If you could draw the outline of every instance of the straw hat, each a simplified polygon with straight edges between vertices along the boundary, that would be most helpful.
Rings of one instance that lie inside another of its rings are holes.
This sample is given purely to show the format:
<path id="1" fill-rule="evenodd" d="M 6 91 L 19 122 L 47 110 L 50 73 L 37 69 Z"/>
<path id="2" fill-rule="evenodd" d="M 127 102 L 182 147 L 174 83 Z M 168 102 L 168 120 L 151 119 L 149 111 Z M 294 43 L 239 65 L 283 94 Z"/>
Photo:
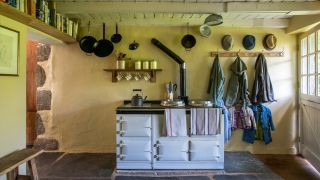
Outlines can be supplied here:
<path id="1" fill-rule="evenodd" d="M 276 47 L 277 43 L 277 37 L 276 39 L 275 35 L 271 34 L 269 34 L 265 36 L 263 40 L 263 44 L 264 48 L 268 50 L 272 50 Z"/>
<path id="2" fill-rule="evenodd" d="M 231 35 L 225 35 L 221 40 L 221 44 L 223 49 L 227 51 L 229 51 L 233 48 L 234 42 L 234 41 Z"/>

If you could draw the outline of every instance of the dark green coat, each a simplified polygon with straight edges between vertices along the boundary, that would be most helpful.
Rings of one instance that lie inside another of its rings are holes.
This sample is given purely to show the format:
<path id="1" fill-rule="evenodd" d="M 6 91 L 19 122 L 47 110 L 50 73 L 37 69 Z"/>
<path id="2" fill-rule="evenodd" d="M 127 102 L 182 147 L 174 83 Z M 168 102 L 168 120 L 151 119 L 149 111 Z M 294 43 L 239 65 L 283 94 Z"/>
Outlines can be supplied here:
<path id="1" fill-rule="evenodd" d="M 273 88 L 270 77 L 268 73 L 267 63 L 265 58 L 263 54 L 259 54 L 256 61 L 255 66 L 255 70 L 256 70 L 255 74 L 255 78 L 252 90 L 252 94 L 251 101 L 253 103 L 258 104 L 262 103 L 275 101 L 274 96 Z"/>
<path id="2" fill-rule="evenodd" d="M 243 62 L 239 56 L 238 55 L 236 59 L 234 62 L 231 66 L 231 68 L 232 74 L 228 84 L 226 98 L 226 103 L 225 101 L 226 106 L 232 106 L 237 103 L 239 103 L 245 105 L 245 106 L 250 105 L 250 101 L 248 95 L 249 95 L 248 88 L 248 80 L 246 72 L 247 68 L 245 63 Z"/>
<path id="3" fill-rule="evenodd" d="M 208 88 L 207 93 L 212 95 L 212 101 L 215 106 L 223 107 L 224 105 L 223 101 L 224 87 L 224 83 L 225 79 L 223 71 L 220 64 L 218 55 L 216 55 L 211 69 L 209 84 Z"/>

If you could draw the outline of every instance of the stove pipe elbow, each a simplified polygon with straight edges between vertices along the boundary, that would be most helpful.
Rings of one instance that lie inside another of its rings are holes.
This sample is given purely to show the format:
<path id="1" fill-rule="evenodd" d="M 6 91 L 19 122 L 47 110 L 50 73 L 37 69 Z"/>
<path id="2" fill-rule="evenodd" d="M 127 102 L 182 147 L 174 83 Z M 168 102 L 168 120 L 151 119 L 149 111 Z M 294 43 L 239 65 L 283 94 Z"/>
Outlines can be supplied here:
<path id="1" fill-rule="evenodd" d="M 184 100 L 185 103 L 188 103 L 188 96 L 186 96 L 186 66 L 185 61 L 172 51 L 164 45 L 158 40 L 154 38 L 151 39 L 152 44 L 153 44 L 156 46 L 169 56 L 176 62 L 179 64 L 180 68 L 180 94 L 179 98 L 183 100 Z"/>

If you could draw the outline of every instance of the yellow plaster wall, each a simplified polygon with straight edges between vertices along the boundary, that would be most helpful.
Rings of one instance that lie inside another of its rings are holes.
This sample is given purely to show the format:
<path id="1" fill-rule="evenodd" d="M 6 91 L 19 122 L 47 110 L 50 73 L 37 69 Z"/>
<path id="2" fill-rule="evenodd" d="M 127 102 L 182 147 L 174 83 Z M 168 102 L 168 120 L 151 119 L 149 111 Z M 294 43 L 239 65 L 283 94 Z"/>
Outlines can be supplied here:
<path id="1" fill-rule="evenodd" d="M 197 44 L 190 52 L 186 52 L 179 42 L 187 30 L 183 27 L 161 27 L 151 26 L 149 27 L 119 27 L 124 40 L 114 46 L 116 51 L 127 53 L 127 57 L 156 59 L 163 71 L 158 74 L 156 83 L 145 82 L 123 81 L 116 83 L 111 83 L 111 73 L 104 72 L 102 68 L 115 68 L 115 55 L 104 58 L 99 58 L 95 56 L 88 56 L 79 49 L 78 44 L 66 46 L 54 46 L 52 50 L 53 76 L 53 99 L 52 103 L 53 117 L 53 126 L 56 131 L 52 135 L 59 140 L 61 151 L 74 152 L 115 152 L 115 110 L 117 106 L 121 105 L 123 100 L 131 98 L 132 89 L 141 88 L 148 99 L 163 99 L 165 92 L 164 83 L 171 81 L 178 82 L 178 65 L 170 58 L 151 43 L 150 39 L 154 37 L 158 39 L 179 55 L 186 61 L 187 71 L 187 95 L 191 98 L 209 98 L 206 92 L 210 70 L 214 58 L 209 56 L 209 52 L 217 49 L 221 51 L 220 40 L 224 34 L 231 34 L 236 42 L 233 50 L 243 49 L 241 42 L 243 36 L 249 33 L 255 35 L 257 43 L 254 50 L 262 51 L 262 38 L 269 33 L 274 33 L 278 39 L 278 45 L 275 51 L 284 49 L 285 57 L 267 58 L 269 70 L 277 101 L 267 105 L 272 111 L 275 124 L 277 129 L 272 134 L 274 140 L 269 146 L 257 141 L 253 146 L 241 141 L 242 131 L 234 132 L 231 142 L 226 145 L 226 150 L 246 150 L 256 153 L 296 153 L 297 120 L 296 115 L 296 89 L 297 85 L 296 60 L 297 51 L 296 36 L 292 35 L 287 35 L 283 29 L 238 28 L 213 27 L 211 38 L 200 37 L 196 26 L 190 30 L 197 37 Z M 255 58 L 243 58 L 248 67 L 249 86 L 251 91 L 254 75 L 254 66 Z M 220 58 L 227 82 L 230 76 L 229 66 L 235 58 Z M 128 51 L 128 45 L 134 40 L 141 44 L 137 51 Z M 99 40 L 102 34 L 99 28 L 92 31 Z M 109 28 L 107 34 L 107 39 L 115 32 Z"/>
<path id="2" fill-rule="evenodd" d="M 0 157 L 1 157 L 16 150 L 24 148 L 26 144 L 26 35 L 27 27 L 21 24 L 0 15 L 0 25 L 16 30 L 20 32 L 19 70 L 19 76 L 0 76 Z M 0 179 L 3 178 L 5 177 L 0 177 Z"/>

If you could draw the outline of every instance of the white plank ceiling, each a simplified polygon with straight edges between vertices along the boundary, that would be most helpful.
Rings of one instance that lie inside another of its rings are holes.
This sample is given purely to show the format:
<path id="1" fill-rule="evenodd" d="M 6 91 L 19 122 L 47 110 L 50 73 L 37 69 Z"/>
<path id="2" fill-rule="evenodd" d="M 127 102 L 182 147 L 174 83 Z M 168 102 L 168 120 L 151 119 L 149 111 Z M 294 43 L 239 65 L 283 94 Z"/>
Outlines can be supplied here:
<path id="1" fill-rule="evenodd" d="M 82 26 L 85 26 L 90 19 L 93 25 L 97 25 L 103 22 L 115 24 L 117 21 L 120 25 L 159 26 L 182 26 L 188 23 L 191 25 L 199 25 L 203 24 L 205 18 L 212 13 L 216 13 L 223 16 L 224 22 L 221 26 L 254 27 L 263 27 L 284 28 L 288 27 L 290 18 L 297 15 L 301 15 L 320 14 L 320 1 L 316 0 L 227 0 L 102 0 L 98 1 L 80 0 L 55 0 L 58 12 L 72 18 L 76 18 L 80 20 Z"/>

